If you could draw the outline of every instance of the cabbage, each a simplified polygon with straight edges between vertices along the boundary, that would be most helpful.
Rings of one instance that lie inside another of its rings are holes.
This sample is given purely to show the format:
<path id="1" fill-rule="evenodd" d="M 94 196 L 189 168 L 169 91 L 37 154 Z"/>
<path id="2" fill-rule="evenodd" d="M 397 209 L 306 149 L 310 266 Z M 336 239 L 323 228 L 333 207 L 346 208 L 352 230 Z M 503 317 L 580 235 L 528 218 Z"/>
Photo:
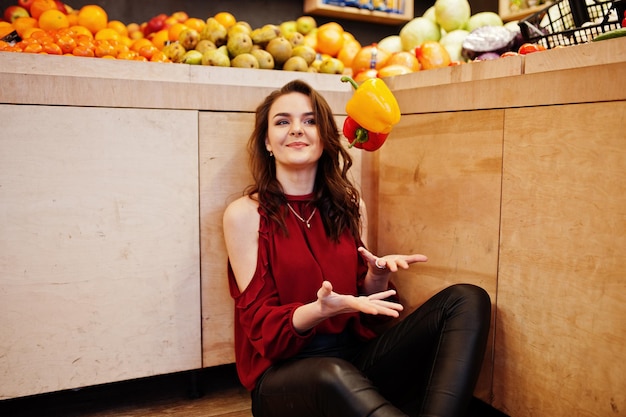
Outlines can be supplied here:
<path id="1" fill-rule="evenodd" d="M 426 40 L 431 40 L 438 41 L 441 37 L 439 25 L 423 17 L 416 17 L 405 24 L 400 31 L 399 35 L 401 39 L 402 45 L 404 51 L 412 51 Z"/>
<path id="2" fill-rule="evenodd" d="M 476 29 L 480 27 L 487 26 L 503 26 L 503 22 L 499 15 L 493 12 L 480 12 L 471 16 L 468 21 L 465 29 L 471 32 Z"/>
<path id="3" fill-rule="evenodd" d="M 470 17 L 471 13 L 471 8 L 468 0 L 436 0 L 434 5 L 436 21 L 447 33 L 457 29 L 463 29 Z"/>
<path id="4" fill-rule="evenodd" d="M 426 10 L 422 16 L 423 17 L 428 19 L 435 23 L 437 23 L 435 13 L 435 9 L 434 5 L 433 5 Z"/>
<path id="5" fill-rule="evenodd" d="M 402 42 L 400 36 L 396 35 L 391 35 L 384 38 L 377 43 L 378 47 L 387 51 L 391 53 L 403 51 Z"/>
<path id="6" fill-rule="evenodd" d="M 462 55 L 462 46 L 463 42 L 470 32 L 462 29 L 458 29 L 448 33 L 440 39 L 440 43 L 448 52 L 452 61 L 465 61 L 465 59 Z"/>

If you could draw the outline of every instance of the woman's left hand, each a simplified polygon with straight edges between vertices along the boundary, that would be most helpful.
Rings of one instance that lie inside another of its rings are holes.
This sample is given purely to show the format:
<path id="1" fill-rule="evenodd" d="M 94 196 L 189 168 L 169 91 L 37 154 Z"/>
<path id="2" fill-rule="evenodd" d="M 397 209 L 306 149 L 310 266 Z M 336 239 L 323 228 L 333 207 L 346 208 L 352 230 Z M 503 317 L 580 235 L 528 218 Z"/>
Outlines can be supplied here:
<path id="1" fill-rule="evenodd" d="M 399 254 L 387 255 L 379 258 L 363 247 L 359 247 L 358 250 L 361 255 L 369 265 L 371 271 L 375 273 L 383 272 L 397 272 L 399 268 L 408 269 L 410 264 L 418 262 L 425 262 L 429 259 L 425 255 L 419 254 L 403 255 Z"/>

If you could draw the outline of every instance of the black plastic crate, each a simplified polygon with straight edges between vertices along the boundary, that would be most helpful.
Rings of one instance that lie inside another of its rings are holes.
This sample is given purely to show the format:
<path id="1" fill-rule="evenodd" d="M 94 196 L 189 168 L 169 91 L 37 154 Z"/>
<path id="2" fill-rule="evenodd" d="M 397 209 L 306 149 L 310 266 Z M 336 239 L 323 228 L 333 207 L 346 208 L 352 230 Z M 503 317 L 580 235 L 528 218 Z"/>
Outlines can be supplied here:
<path id="1" fill-rule="evenodd" d="M 621 22 L 624 17 L 624 12 L 626 4 L 626 0 L 613 1 L 583 0 L 559 0 L 539 11 L 523 19 L 518 23 L 522 34 L 526 42 L 536 43 L 548 48 L 585 43 L 591 41 L 595 36 L 621 27 Z"/>

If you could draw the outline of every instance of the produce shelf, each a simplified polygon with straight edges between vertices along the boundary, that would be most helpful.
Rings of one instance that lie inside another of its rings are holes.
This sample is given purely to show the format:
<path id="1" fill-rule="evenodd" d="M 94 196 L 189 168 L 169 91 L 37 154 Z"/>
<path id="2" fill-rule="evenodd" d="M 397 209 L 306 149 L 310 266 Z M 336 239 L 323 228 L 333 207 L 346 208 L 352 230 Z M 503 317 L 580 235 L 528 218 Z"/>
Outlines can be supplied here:
<path id="1" fill-rule="evenodd" d="M 353 7 L 342 6 L 327 4 L 322 0 L 305 0 L 304 7 L 304 13 L 307 14 L 323 16 L 334 18 L 339 18 L 384 24 L 395 25 L 405 23 L 414 18 L 414 6 L 413 1 L 403 1 L 402 13 L 396 13 L 379 11 Z"/>

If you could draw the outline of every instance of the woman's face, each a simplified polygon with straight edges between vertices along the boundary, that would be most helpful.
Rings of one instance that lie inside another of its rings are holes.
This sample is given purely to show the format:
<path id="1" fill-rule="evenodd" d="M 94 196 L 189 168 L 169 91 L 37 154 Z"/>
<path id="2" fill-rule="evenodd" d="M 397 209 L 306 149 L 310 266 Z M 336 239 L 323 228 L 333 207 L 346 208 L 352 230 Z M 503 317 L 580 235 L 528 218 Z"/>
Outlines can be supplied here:
<path id="1" fill-rule="evenodd" d="M 309 96 L 299 93 L 290 93 L 277 98 L 270 108 L 268 119 L 268 131 L 265 144 L 267 150 L 273 152 L 276 163 L 278 169 L 282 167 L 297 167 L 316 166 L 317 162 L 323 153 L 323 146 L 320 140 L 315 117 Z"/>

